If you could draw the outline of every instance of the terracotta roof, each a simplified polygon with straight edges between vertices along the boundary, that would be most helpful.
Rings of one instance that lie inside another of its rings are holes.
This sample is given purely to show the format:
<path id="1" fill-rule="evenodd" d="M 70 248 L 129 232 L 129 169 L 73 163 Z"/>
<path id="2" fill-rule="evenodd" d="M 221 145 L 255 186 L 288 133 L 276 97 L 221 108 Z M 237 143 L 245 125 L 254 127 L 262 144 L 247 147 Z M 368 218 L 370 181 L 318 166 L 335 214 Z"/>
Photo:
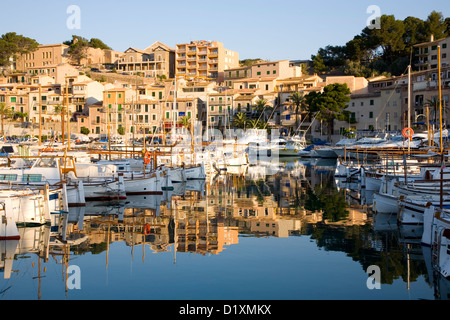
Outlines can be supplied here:
<path id="1" fill-rule="evenodd" d="M 238 101 L 242 101 L 251 100 L 255 98 L 256 96 L 257 95 L 252 95 L 244 96 L 246 95 L 241 95 L 237 97 L 233 100 Z"/>
<path id="2" fill-rule="evenodd" d="M 235 80 L 232 81 L 235 82 L 249 82 L 258 81 L 262 82 L 267 81 L 273 81 L 279 78 L 275 77 L 256 77 L 254 78 L 246 78 Z"/>

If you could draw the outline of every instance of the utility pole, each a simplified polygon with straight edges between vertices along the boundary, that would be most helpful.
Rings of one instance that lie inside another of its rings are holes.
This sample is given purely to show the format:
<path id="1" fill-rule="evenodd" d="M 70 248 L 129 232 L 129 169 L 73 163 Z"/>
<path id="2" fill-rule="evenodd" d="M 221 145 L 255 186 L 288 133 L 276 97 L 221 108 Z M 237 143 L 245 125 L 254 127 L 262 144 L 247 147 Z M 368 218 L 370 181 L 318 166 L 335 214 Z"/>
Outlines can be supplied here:
<path id="1" fill-rule="evenodd" d="M 40 82 L 39 84 L 39 147 L 41 146 L 42 134 L 42 87 Z"/>

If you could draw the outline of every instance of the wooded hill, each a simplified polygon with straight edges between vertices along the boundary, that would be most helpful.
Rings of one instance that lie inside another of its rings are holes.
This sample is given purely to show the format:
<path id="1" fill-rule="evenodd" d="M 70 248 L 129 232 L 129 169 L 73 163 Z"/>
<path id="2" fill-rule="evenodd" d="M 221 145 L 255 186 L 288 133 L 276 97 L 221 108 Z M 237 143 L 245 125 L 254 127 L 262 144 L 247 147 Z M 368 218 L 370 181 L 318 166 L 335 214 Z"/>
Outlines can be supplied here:
<path id="1" fill-rule="evenodd" d="M 413 67 L 415 59 L 412 48 L 414 45 L 430 41 L 432 35 L 435 40 L 450 36 L 450 18 L 444 18 L 441 12 L 432 11 L 425 21 L 414 17 L 408 17 L 403 20 L 396 19 L 394 15 L 382 15 L 380 21 L 380 28 L 364 28 L 361 33 L 342 46 L 327 46 L 318 50 L 317 54 L 312 56 L 314 71 L 319 74 L 335 73 L 365 77 L 382 75 L 391 76 L 398 76 L 404 73 L 410 63 Z"/>

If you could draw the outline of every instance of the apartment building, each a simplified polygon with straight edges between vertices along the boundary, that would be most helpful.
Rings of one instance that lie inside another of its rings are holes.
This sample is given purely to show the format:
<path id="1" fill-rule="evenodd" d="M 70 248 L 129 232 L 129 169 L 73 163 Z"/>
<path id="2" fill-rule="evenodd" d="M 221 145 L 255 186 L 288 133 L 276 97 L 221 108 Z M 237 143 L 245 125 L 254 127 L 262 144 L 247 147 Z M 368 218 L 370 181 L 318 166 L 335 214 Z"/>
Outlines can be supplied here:
<path id="1" fill-rule="evenodd" d="M 68 53 L 69 49 L 69 46 L 62 44 L 53 44 L 49 45 L 39 45 L 36 51 L 27 54 L 23 54 L 17 58 L 15 62 L 14 69 L 20 71 L 27 71 L 31 68 L 48 68 L 48 67 L 70 62 Z"/>
<path id="2" fill-rule="evenodd" d="M 167 78 L 174 78 L 175 62 L 175 50 L 160 41 L 154 43 L 146 49 L 142 50 L 131 47 L 125 51 L 117 62 L 117 70 L 131 74 L 140 74 L 146 77 L 150 77 L 155 78 L 163 75 Z"/>
<path id="3" fill-rule="evenodd" d="M 233 87 L 235 82 L 239 82 L 245 79 L 251 78 L 256 79 L 260 79 L 262 80 L 267 78 L 272 79 L 274 78 L 278 80 L 283 79 L 293 78 L 297 78 L 302 76 L 302 70 L 300 66 L 292 65 L 289 60 L 283 60 L 279 61 L 262 61 L 254 64 L 250 66 L 243 66 L 229 69 L 225 71 L 225 76 L 226 86 Z"/>
<path id="4" fill-rule="evenodd" d="M 207 108 L 206 113 L 207 111 L 208 126 L 210 127 L 223 129 L 227 127 L 229 128 L 235 113 L 233 107 L 235 99 L 240 95 L 233 90 L 228 90 L 218 93 L 212 93 L 208 95 Z"/>
<path id="5" fill-rule="evenodd" d="M 438 48 L 440 45 L 441 51 L 441 67 L 450 66 L 450 37 L 445 38 L 436 40 L 431 35 L 430 41 L 425 43 L 418 44 L 413 47 L 414 51 L 415 65 L 414 64 L 415 70 L 422 71 L 434 69 L 438 69 L 438 63 L 439 59 L 438 54 Z"/>
<path id="6" fill-rule="evenodd" d="M 422 123 L 426 122 L 427 114 L 431 122 L 436 124 L 439 120 L 439 75 L 437 69 L 429 69 L 431 70 L 420 71 L 412 73 L 411 78 L 412 85 L 411 92 L 411 113 L 412 121 Z M 449 120 L 448 112 L 444 112 L 449 105 L 450 87 L 450 66 L 446 66 L 441 69 L 441 89 L 443 114 L 445 125 Z M 404 96 L 405 98 L 402 102 L 406 109 L 407 101 L 407 95 L 405 92 Z M 407 89 L 405 85 L 404 89 L 406 93 Z"/>
<path id="7" fill-rule="evenodd" d="M 224 82 L 224 72 L 229 69 L 234 68 L 239 66 L 239 53 L 228 49 L 224 48 L 223 43 L 216 41 L 191 41 L 193 42 L 182 44 L 176 44 L 176 60 L 175 64 L 176 72 L 176 77 L 182 77 L 188 79 L 212 79 L 220 82 Z"/>
<path id="8" fill-rule="evenodd" d="M 268 78 L 275 77 L 279 79 L 283 79 L 295 77 L 302 77 L 302 72 L 301 67 L 297 66 L 291 64 L 289 60 L 282 60 L 278 61 L 268 61 L 256 63 L 251 66 L 251 72 L 253 77 L 260 78 Z"/>
<path id="9" fill-rule="evenodd" d="M 75 105 L 76 113 L 88 113 L 87 107 L 98 103 L 103 101 L 103 93 L 105 89 L 104 85 L 99 82 L 88 79 L 83 79 L 85 80 L 76 81 L 71 84 L 72 88 L 72 98 L 71 103 Z"/>

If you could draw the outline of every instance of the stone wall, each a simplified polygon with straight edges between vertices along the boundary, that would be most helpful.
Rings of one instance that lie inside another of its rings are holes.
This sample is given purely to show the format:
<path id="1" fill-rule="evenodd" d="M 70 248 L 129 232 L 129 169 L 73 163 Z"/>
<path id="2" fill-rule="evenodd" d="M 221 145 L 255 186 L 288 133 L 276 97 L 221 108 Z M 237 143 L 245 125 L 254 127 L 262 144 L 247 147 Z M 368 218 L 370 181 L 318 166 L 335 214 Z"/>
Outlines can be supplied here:
<path id="1" fill-rule="evenodd" d="M 108 83 L 123 82 L 128 83 L 132 85 L 138 84 L 139 85 L 153 84 L 155 80 L 152 78 L 146 78 L 138 76 L 125 75 L 114 73 L 104 73 L 88 72 L 90 78 L 96 81 L 103 81 L 103 80 Z"/>

